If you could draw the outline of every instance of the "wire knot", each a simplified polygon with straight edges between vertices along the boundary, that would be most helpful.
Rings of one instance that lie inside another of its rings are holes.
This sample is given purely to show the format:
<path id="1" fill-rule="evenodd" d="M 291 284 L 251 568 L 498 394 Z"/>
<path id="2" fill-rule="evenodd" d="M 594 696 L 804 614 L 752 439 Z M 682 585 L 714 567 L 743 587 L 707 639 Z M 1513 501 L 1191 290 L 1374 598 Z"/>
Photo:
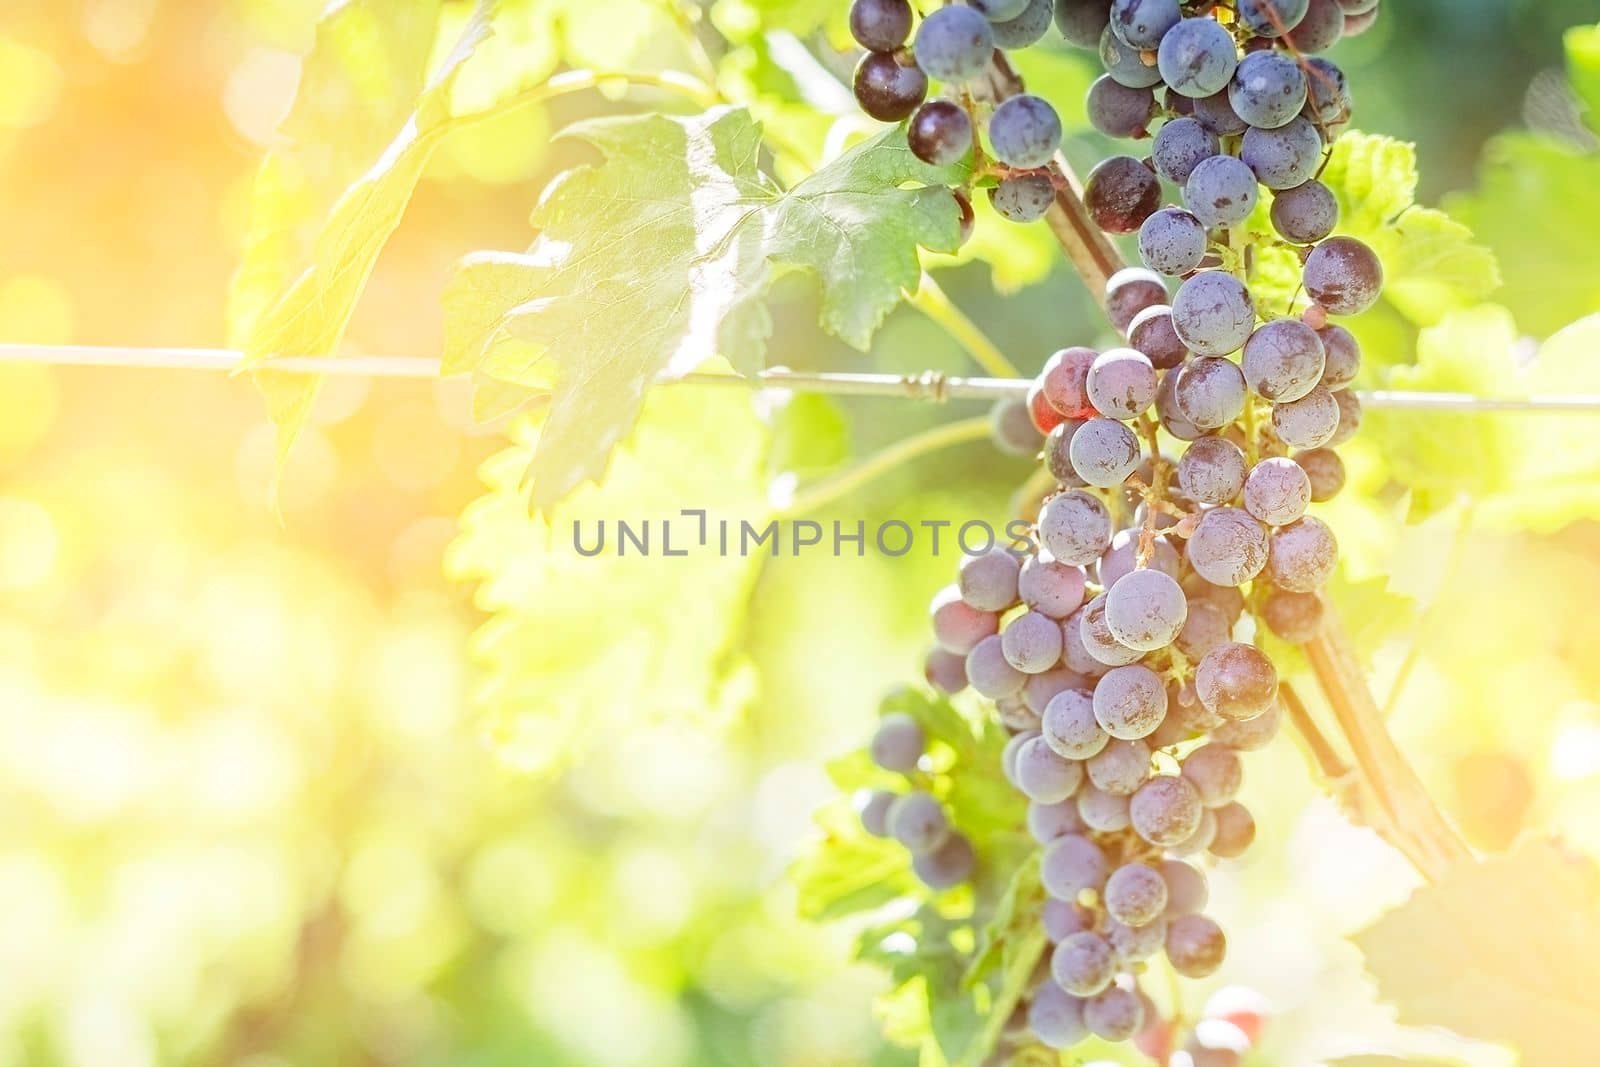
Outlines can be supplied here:
<path id="1" fill-rule="evenodd" d="M 914 375 L 903 376 L 902 381 L 909 395 L 914 398 L 927 400 L 937 404 L 942 404 L 949 400 L 949 385 L 948 376 L 942 371 L 926 370 Z"/>

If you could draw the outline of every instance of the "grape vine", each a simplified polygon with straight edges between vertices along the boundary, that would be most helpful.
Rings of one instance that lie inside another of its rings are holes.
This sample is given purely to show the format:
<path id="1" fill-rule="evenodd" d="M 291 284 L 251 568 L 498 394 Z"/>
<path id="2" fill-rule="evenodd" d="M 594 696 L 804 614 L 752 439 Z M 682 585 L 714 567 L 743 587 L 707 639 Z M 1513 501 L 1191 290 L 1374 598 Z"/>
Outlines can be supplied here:
<path id="1" fill-rule="evenodd" d="M 931 606 L 935 645 L 924 662 L 926 681 L 948 694 L 973 689 L 1010 736 L 1001 756 L 1004 778 L 1025 797 L 1040 888 L 1036 920 L 1049 944 L 994 1049 L 995 1056 L 1071 1048 L 1089 1037 L 1137 1044 L 1163 1063 L 1234 1063 L 1250 1042 L 1162 1016 L 1142 986 L 1159 954 L 1176 975 L 1202 979 L 1223 966 L 1227 936 L 1203 911 L 1208 893 L 1199 862 L 1241 856 L 1256 836 L 1253 816 L 1238 800 L 1245 752 L 1270 741 L 1288 710 L 1303 717 L 1257 638 L 1265 631 L 1292 645 L 1316 639 L 1327 611 L 1319 593 L 1338 563 L 1335 533 L 1307 509 L 1338 494 L 1346 476 L 1336 449 L 1359 429 L 1359 344 L 1333 317 L 1359 314 L 1378 300 L 1384 276 L 1376 254 L 1357 239 L 1336 235 L 1338 200 L 1317 178 L 1353 107 L 1343 72 L 1316 53 L 1372 25 L 1377 0 L 1240 0 L 1235 5 L 1154 0 L 1025 0 L 941 6 L 919 19 L 906 0 L 854 0 L 850 28 L 867 53 L 857 69 L 856 96 L 869 116 L 907 123 L 911 151 L 930 165 L 974 158 L 969 183 L 953 190 L 968 217 L 972 189 L 983 187 L 1000 216 L 1025 224 L 1063 207 L 1054 225 L 1136 236 L 1143 268 L 1105 269 L 1104 306 L 1126 347 L 1061 349 L 1048 360 L 1023 401 L 998 402 L 990 420 L 996 444 L 1007 452 L 1039 454 L 1049 479 L 1017 502 L 1034 535 L 1024 553 L 1001 547 L 969 558 Z M 1053 24 L 1070 43 L 1097 49 L 1106 71 L 1088 90 L 1089 121 L 1109 137 L 1152 138 L 1148 159 L 1124 154 L 1101 161 L 1080 191 L 1055 162 L 1063 125 L 1049 101 L 1024 92 L 993 93 L 995 70 L 1010 79 L 1003 52 L 1039 42 Z M 909 848 L 917 875 L 935 892 L 972 876 L 976 851 L 930 792 L 873 792 L 860 809 L 865 829 Z M 1249 284 L 1254 257 L 1262 246 L 1292 248 L 1300 262 L 1304 308 L 1259 306 Z M 927 739 L 915 721 L 898 711 L 884 717 L 869 751 L 883 770 L 914 776 Z M 1071 243 L 1108 268 L 1116 259 L 1099 237 Z M 1163 179 L 1179 190 L 1181 203 L 1163 207 Z M 943 85 L 947 98 L 927 100 L 930 79 Z M 1270 227 L 1253 225 L 1264 202 Z"/>

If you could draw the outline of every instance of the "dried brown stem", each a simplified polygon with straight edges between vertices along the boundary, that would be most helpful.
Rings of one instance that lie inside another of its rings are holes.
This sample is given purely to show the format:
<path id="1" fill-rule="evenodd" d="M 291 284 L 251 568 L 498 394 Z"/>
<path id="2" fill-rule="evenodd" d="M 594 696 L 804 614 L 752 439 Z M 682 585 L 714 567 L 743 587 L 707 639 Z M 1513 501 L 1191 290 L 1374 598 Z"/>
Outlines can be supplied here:
<path id="1" fill-rule="evenodd" d="M 1449 865 L 1472 858 L 1471 850 L 1447 820 L 1389 732 L 1336 612 L 1329 606 L 1322 633 L 1305 647 L 1309 661 L 1365 782 L 1380 803 L 1390 824 L 1386 837 L 1407 853 L 1427 879 L 1436 880 Z"/>

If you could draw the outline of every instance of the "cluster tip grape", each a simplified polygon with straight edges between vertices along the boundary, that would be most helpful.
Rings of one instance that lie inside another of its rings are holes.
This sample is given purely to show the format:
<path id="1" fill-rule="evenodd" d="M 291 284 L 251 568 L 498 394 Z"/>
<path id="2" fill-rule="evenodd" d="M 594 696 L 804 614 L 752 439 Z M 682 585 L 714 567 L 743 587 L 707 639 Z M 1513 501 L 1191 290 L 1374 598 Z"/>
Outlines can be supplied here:
<path id="1" fill-rule="evenodd" d="M 1158 956 L 1179 976 L 1204 979 L 1224 965 L 1226 934 L 1208 915 L 1204 863 L 1241 857 L 1256 837 L 1255 819 L 1240 801 L 1244 753 L 1267 744 L 1282 721 L 1278 672 L 1258 642 L 1263 631 L 1296 645 L 1314 639 L 1323 625 L 1322 589 L 1338 563 L 1336 536 L 1308 507 L 1335 497 L 1346 481 L 1337 449 L 1359 428 L 1360 344 L 1336 319 L 1365 311 L 1379 298 L 1384 276 L 1377 256 L 1359 240 L 1338 234 L 1339 199 L 1318 179 L 1354 105 L 1343 71 L 1319 54 L 1374 23 L 1379 0 L 977 0 L 935 6 L 919 17 L 906 0 L 854 0 L 850 26 L 868 52 L 857 71 L 856 96 L 869 115 L 906 124 L 910 150 L 934 166 L 971 159 L 969 184 L 954 190 L 970 229 L 972 188 L 982 183 L 999 215 L 1021 223 L 1040 219 L 1056 200 L 1062 121 L 1048 100 L 1025 94 L 995 101 L 987 81 L 997 50 L 1025 48 L 1055 33 L 1097 53 L 1105 71 L 1088 91 L 1087 117 L 1103 135 L 1149 142 L 1148 154 L 1111 156 L 1088 173 L 1084 210 L 1106 233 L 1135 235 L 1141 263 L 1110 278 L 1104 304 L 1122 343 L 1104 350 L 1068 346 L 1050 357 L 1022 400 L 999 402 L 991 415 L 994 441 L 1008 453 L 1039 456 L 1055 485 L 1018 510 L 1034 524 L 1025 552 L 1003 547 L 969 557 L 931 606 L 935 645 L 924 663 L 927 682 L 944 693 L 976 692 L 1011 734 L 1001 770 L 1028 801 L 1027 828 L 1038 843 L 1050 952 L 1007 1040 L 1062 1050 L 1090 1037 L 1133 1042 L 1172 1067 L 1236 1064 L 1256 1035 L 1214 1040 L 1224 1027 L 1206 1019 L 1179 1035 L 1139 985 Z M 1249 268 L 1262 244 L 1293 250 L 1309 306 L 1299 314 L 1272 314 L 1251 292 Z M 863 812 L 870 830 L 892 834 L 920 856 L 932 840 L 895 822 L 938 819 L 915 792 Z M 1270 226 L 1246 226 L 1263 203 Z"/>

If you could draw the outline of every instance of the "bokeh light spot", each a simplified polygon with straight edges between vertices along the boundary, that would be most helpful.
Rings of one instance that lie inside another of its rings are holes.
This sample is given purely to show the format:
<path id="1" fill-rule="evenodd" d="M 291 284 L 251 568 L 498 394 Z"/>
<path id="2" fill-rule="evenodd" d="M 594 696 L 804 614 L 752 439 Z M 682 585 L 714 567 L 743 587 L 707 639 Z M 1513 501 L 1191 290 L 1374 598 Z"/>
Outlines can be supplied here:
<path id="1" fill-rule="evenodd" d="M 23 129 L 34 127 L 46 122 L 54 113 L 58 104 L 64 76 L 55 59 L 47 53 L 10 38 L 0 37 L 0 70 L 6 73 L 0 81 L 0 128 Z"/>

